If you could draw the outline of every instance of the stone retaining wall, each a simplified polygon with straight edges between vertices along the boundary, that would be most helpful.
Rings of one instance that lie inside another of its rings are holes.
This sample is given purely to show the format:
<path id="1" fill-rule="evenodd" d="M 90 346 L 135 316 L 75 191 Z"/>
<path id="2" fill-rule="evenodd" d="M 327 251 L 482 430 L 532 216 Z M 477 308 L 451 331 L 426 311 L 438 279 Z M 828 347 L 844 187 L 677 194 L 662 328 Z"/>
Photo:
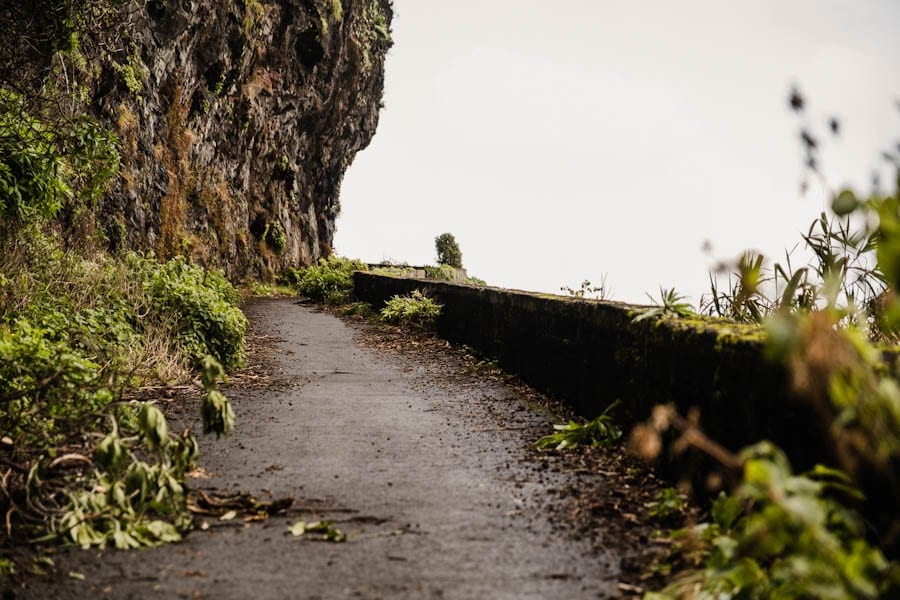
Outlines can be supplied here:
<path id="1" fill-rule="evenodd" d="M 430 281 L 404 279 L 359 272 L 354 275 L 355 295 L 379 308 L 390 296 L 420 289 L 445 306 L 437 323 L 438 334 L 451 341 L 471 347 L 532 385 L 569 403 L 578 413 L 591 418 L 616 399 L 623 401 L 616 418 L 627 423 L 646 418 L 655 404 L 674 402 L 683 415 L 693 408 L 700 409 L 703 428 L 732 450 L 766 438 L 782 446 L 799 469 L 830 458 L 827 432 L 818 429 L 809 407 L 790 398 L 783 369 L 765 359 L 761 331 L 756 327 L 715 323 L 708 320 L 667 318 L 633 321 L 640 307 L 616 303 Z"/>
<path id="2" fill-rule="evenodd" d="M 733 450 L 768 438 L 787 452 L 796 473 L 818 464 L 837 465 L 831 436 L 809 404 L 791 396 L 783 367 L 766 359 L 762 329 L 756 326 L 729 324 L 701 318 L 650 318 L 634 323 L 642 307 L 519 291 L 398 278 L 358 272 L 354 275 L 355 296 L 380 308 L 389 297 L 419 289 L 444 305 L 436 326 L 439 334 L 452 342 L 469 346 L 534 386 L 569 403 L 582 416 L 593 417 L 618 398 L 622 403 L 613 416 L 624 426 L 647 418 L 654 404 L 673 402 L 682 415 L 699 408 L 701 426 L 714 440 Z M 860 464 L 857 483 L 867 497 L 862 512 L 877 531 L 885 532 L 896 519 L 897 496 L 877 471 Z M 660 469 L 671 476 L 691 476 L 696 492 L 705 493 L 705 477 L 713 465 L 702 457 L 686 455 L 673 459 L 670 454 Z M 885 359 L 897 369 L 898 352 L 885 349 Z M 889 552 L 900 557 L 900 544 L 895 540 Z"/>

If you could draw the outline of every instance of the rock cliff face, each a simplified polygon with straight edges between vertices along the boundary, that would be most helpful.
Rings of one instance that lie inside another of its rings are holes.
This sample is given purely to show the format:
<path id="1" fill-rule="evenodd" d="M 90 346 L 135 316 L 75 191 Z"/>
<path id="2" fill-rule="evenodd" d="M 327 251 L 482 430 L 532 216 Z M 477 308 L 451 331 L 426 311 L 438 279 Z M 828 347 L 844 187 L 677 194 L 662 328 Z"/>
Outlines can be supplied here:
<path id="1" fill-rule="evenodd" d="M 121 143 L 121 176 L 96 213 L 111 247 L 152 250 L 163 259 L 181 253 L 211 266 L 221 266 L 233 277 L 252 275 L 266 278 L 285 265 L 307 264 L 330 251 L 339 204 L 339 189 L 345 170 L 375 132 L 382 97 L 384 58 L 390 44 L 391 0 L 152 0 L 130 2 L 120 9 L 128 25 L 96 36 L 96 64 L 82 67 L 93 79 L 88 87 L 90 108 L 117 133 Z"/>

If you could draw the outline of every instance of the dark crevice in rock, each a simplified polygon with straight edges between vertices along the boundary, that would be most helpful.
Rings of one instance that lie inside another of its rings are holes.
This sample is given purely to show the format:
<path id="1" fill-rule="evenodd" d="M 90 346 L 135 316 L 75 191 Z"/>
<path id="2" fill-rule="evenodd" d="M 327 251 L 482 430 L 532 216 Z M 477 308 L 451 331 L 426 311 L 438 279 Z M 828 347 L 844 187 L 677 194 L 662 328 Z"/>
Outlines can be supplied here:
<path id="1" fill-rule="evenodd" d="M 250 232 L 257 241 L 261 241 L 265 235 L 267 220 L 266 215 L 262 213 L 258 213 L 250 224 L 249 228 Z"/>
<path id="2" fill-rule="evenodd" d="M 320 63 L 325 55 L 325 50 L 321 42 L 321 35 L 317 27 L 311 26 L 299 35 L 295 44 L 295 48 L 298 58 L 303 65 L 308 68 L 314 67 Z"/>
<path id="3" fill-rule="evenodd" d="M 147 12 L 149 17 L 156 20 L 162 19 L 166 14 L 166 8 L 164 0 L 149 0 L 147 3 Z"/>

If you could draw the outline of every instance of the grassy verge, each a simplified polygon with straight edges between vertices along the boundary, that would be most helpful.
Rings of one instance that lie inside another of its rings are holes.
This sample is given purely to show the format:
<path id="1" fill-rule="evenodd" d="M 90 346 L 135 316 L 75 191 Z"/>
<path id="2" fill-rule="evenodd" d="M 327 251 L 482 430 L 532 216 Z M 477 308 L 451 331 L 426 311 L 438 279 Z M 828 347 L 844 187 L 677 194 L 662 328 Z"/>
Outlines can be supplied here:
<path id="1" fill-rule="evenodd" d="M 119 144 L 114 135 L 82 111 L 76 98 L 48 98 L 46 103 L 0 87 L 0 417 L 0 565 L 0 578 L 15 574 L 11 553 L 25 541 L 74 543 L 83 546 L 129 548 L 175 541 L 189 528 L 184 477 L 197 457 L 197 443 L 189 431 L 173 435 L 154 395 L 168 385 L 188 383 L 199 372 L 203 390 L 202 411 L 205 431 L 226 434 L 234 425 L 229 401 L 216 389 L 225 372 L 242 364 L 246 318 L 237 306 L 238 293 L 220 272 L 206 270 L 180 257 L 165 263 L 137 254 L 113 256 L 95 249 L 104 246 L 105 233 L 96 225 L 97 203 L 119 175 Z"/>
<path id="2" fill-rule="evenodd" d="M 9 540 L 62 541 L 87 546 L 129 548 L 178 540 L 189 529 L 184 476 L 196 458 L 198 445 L 189 431 L 173 435 L 151 392 L 140 392 L 147 385 L 157 392 L 167 385 L 187 383 L 200 371 L 204 388 L 203 414 L 206 431 L 226 434 L 234 425 L 228 400 L 215 389 L 227 369 L 241 365 L 246 318 L 237 306 L 238 294 L 220 272 L 207 271 L 180 258 L 164 263 L 134 253 L 116 258 L 102 254 L 83 256 L 62 250 L 52 238 L 35 232 L 27 239 L 7 238 L 0 259 L 0 429 L 2 433 L 0 505 L 7 540 L 0 552 L 10 550 Z M 6 563 L 7 574 L 15 567 Z"/>

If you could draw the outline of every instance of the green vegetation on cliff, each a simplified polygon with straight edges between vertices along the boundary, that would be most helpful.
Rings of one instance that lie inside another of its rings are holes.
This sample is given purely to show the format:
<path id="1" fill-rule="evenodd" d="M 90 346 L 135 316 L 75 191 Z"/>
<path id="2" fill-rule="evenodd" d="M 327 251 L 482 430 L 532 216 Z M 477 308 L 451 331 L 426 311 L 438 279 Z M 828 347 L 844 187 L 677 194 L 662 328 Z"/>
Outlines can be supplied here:
<path id="1" fill-rule="evenodd" d="M 162 263 L 140 253 L 107 254 L 94 243 L 105 233 L 89 220 L 95 206 L 119 174 L 119 143 L 115 136 L 86 114 L 66 115 L 0 87 L 0 316 L 0 470 L 0 511 L 7 531 L 0 549 L 0 565 L 10 541 L 26 536 L 46 541 L 63 540 L 86 546 L 133 547 L 175 541 L 191 524 L 186 512 L 185 474 L 197 457 L 197 444 L 190 432 L 170 435 L 165 417 L 157 406 L 158 390 L 170 384 L 189 382 L 192 370 L 203 371 L 202 417 L 207 431 L 224 434 L 234 426 L 229 401 L 216 389 L 225 372 L 242 364 L 245 318 L 237 306 L 238 294 L 221 272 L 205 269 L 180 257 Z"/>
<path id="2" fill-rule="evenodd" d="M 154 404 L 160 385 L 188 382 L 192 368 L 203 369 L 205 393 L 202 413 L 206 430 L 227 434 L 234 420 L 227 399 L 214 388 L 224 372 L 219 362 L 235 368 L 242 361 L 245 318 L 236 305 L 236 291 L 219 273 L 206 271 L 179 258 L 164 264 L 135 254 L 117 258 L 100 254 L 82 255 L 62 250 L 53 238 L 33 231 L 29 240 L 9 236 L 4 240 L 0 277 L 0 419 L 7 470 L 0 495 L 0 510 L 13 528 L 32 535 L 49 526 L 52 536 L 84 545 L 127 547 L 177 540 L 191 521 L 186 517 L 184 475 L 196 457 L 196 443 L 188 432 L 170 436 L 164 416 Z"/>

